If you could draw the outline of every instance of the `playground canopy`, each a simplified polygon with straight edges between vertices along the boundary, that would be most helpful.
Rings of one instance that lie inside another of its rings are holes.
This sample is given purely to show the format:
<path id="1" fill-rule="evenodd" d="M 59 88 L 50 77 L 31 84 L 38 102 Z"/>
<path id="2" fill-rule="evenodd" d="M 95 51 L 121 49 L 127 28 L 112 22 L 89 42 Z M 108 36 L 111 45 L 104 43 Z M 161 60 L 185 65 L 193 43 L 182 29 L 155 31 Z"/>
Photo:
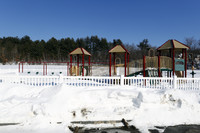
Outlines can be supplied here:
<path id="1" fill-rule="evenodd" d="M 83 48 L 76 48 L 75 50 L 68 54 L 71 55 L 86 55 L 91 56 L 91 55 L 88 51 Z"/>
<path id="2" fill-rule="evenodd" d="M 108 52 L 110 53 L 130 53 L 126 50 L 128 49 L 123 48 L 125 47 L 121 45 L 117 45 Z"/>
<path id="3" fill-rule="evenodd" d="M 186 50 L 191 49 L 189 47 L 182 43 L 176 40 L 169 40 L 166 42 L 158 48 L 157 49 L 158 51 L 161 50 L 174 49 L 172 48 L 177 49 L 188 49 Z"/>

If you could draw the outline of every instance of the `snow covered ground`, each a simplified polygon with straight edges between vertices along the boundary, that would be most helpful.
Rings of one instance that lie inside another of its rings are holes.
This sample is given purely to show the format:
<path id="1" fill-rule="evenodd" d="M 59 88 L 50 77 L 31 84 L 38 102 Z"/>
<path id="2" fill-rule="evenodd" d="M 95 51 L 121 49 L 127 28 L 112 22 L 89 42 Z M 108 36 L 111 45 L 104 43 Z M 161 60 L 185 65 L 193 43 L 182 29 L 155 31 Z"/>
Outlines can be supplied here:
<path id="1" fill-rule="evenodd" d="M 90 87 L 92 88 L 84 87 L 74 87 L 65 85 L 61 85 L 50 87 L 38 87 L 15 84 L 4 84 L 0 84 L 0 124 L 5 123 L 19 123 L 18 125 L 0 126 L 0 132 L 7 133 L 42 133 L 46 132 L 51 133 L 70 133 L 68 126 L 70 126 L 72 121 L 106 120 L 120 120 L 124 118 L 127 120 L 133 120 L 128 124 L 135 125 L 141 132 L 148 133 L 148 128 L 152 128 L 155 126 L 165 126 L 181 124 L 200 124 L 200 91 L 161 90 L 147 89 L 141 88 L 133 89 L 130 87 Z M 15 74 L 18 72 L 12 65 L 13 69 L 10 67 L 0 69 L 0 75 L 8 74 Z M 115 126 L 119 125 L 107 125 L 100 124 L 96 125 L 87 125 L 87 127 Z M 200 77 L 200 71 L 194 71 L 197 73 L 194 77 Z M 191 71 L 188 71 L 188 76 L 190 76 Z"/>

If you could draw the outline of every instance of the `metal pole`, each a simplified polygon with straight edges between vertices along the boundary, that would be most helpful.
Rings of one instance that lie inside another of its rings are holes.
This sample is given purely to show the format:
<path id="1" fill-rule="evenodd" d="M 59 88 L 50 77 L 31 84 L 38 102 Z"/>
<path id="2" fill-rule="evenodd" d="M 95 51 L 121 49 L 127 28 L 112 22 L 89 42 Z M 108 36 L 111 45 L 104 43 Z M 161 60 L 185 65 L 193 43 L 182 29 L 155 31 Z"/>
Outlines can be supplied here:
<path id="1" fill-rule="evenodd" d="M 158 57 L 158 76 L 161 77 L 160 64 L 160 54 Z"/>
<path id="2" fill-rule="evenodd" d="M 109 76 L 111 76 L 111 53 L 109 53 Z"/>
<path id="3" fill-rule="evenodd" d="M 45 71 L 44 68 L 45 70 L 44 66 L 44 62 L 43 64 L 43 76 L 45 73 Z"/>
<path id="4" fill-rule="evenodd" d="M 146 64 L 145 58 L 145 54 L 143 57 L 143 77 L 145 77 L 145 62 Z"/>
<path id="5" fill-rule="evenodd" d="M 46 76 L 47 74 L 47 62 L 46 64 Z"/>
<path id="6" fill-rule="evenodd" d="M 84 76 L 84 53 L 82 56 L 82 76 Z"/>
<path id="7" fill-rule="evenodd" d="M 70 76 L 72 76 L 72 55 L 70 55 Z"/>
<path id="8" fill-rule="evenodd" d="M 173 47 L 173 77 L 175 73 L 175 49 Z"/>
<path id="9" fill-rule="evenodd" d="M 77 55 L 77 77 L 79 74 L 79 55 Z"/>
<path id="10" fill-rule="evenodd" d="M 187 49 L 185 49 L 185 77 L 187 77 Z"/>
<path id="11" fill-rule="evenodd" d="M 126 65 L 127 61 L 127 52 L 125 52 L 125 67 L 124 65 L 125 69 L 125 78 L 126 76 L 126 67 L 127 63 Z"/>
<path id="12" fill-rule="evenodd" d="M 130 54 L 128 52 L 128 64 L 127 62 L 128 66 L 127 64 L 128 70 L 128 76 L 129 74 L 129 66 Z"/>
<path id="13" fill-rule="evenodd" d="M 22 74 L 23 72 L 23 61 L 22 63 Z"/>
<path id="14" fill-rule="evenodd" d="M 20 61 L 19 63 L 19 74 L 20 72 Z"/>
<path id="15" fill-rule="evenodd" d="M 89 55 L 88 68 L 88 75 L 91 76 L 90 69 L 90 55 Z"/>
<path id="16" fill-rule="evenodd" d="M 114 68 L 114 75 L 116 75 L 116 67 L 115 60 L 116 56 L 115 58 L 116 53 L 113 53 L 114 58 L 113 62 Z"/>
<path id="17" fill-rule="evenodd" d="M 185 59 L 185 49 L 182 49 L 182 58 Z M 186 76 L 185 75 L 184 71 L 182 71 L 182 77 Z"/>
<path id="18" fill-rule="evenodd" d="M 67 62 L 67 76 L 69 76 L 69 62 Z"/>

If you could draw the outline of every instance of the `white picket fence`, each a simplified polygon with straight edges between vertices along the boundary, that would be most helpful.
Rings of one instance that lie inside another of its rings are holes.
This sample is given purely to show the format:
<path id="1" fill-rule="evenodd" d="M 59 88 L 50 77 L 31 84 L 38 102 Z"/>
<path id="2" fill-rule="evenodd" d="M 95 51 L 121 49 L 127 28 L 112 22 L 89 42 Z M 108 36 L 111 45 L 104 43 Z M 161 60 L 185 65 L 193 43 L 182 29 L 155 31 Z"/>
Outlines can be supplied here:
<path id="1" fill-rule="evenodd" d="M 64 84 L 72 86 L 85 86 L 92 87 L 113 86 L 130 86 L 134 88 L 143 88 L 164 89 L 172 89 L 191 90 L 200 90 L 200 78 L 179 78 L 175 77 L 171 78 L 161 77 L 163 78 L 155 77 L 126 77 L 122 76 L 118 77 L 104 77 L 84 76 L 86 77 L 78 76 L 61 76 L 63 75 L 57 76 L 23 76 L 16 75 L 12 76 L 0 76 L 0 83 L 9 83 L 22 84 L 36 86 L 54 86 L 60 84 Z"/>

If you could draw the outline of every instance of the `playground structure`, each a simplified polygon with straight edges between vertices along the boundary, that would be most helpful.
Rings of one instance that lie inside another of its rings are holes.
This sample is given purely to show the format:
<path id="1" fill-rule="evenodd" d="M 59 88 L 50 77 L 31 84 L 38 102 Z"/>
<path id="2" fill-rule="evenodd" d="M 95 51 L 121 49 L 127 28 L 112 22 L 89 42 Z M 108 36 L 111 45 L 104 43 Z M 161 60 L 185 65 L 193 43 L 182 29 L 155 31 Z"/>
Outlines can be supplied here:
<path id="1" fill-rule="evenodd" d="M 124 52 L 125 54 L 125 62 L 124 64 L 125 72 L 124 76 L 128 76 L 128 77 L 132 76 L 143 75 L 143 77 L 162 77 L 162 73 L 165 72 L 167 73 L 167 77 L 171 77 L 171 76 L 176 74 L 177 77 L 187 77 L 187 51 L 189 47 L 182 43 L 176 40 L 168 40 L 168 41 L 164 43 L 164 44 L 157 48 L 158 56 L 155 56 L 155 53 L 153 49 L 149 49 L 149 55 L 147 56 L 143 56 L 143 59 L 137 60 L 135 60 L 129 63 L 129 53 L 128 56 L 128 66 L 126 66 L 126 56 L 128 52 L 121 44 L 121 47 L 118 45 L 109 51 L 110 55 L 110 65 L 109 71 L 111 77 L 111 54 L 113 51 L 114 55 L 114 63 L 113 61 L 114 67 L 114 72 L 116 68 L 115 61 L 115 53 L 118 52 Z M 131 66 L 135 68 L 140 67 L 140 69 L 142 65 L 142 69 L 139 70 L 133 73 L 129 74 L 129 70 Z M 128 75 L 126 75 L 126 69 L 128 69 Z"/>
<path id="2" fill-rule="evenodd" d="M 158 48 L 157 49 L 157 50 L 159 54 L 158 56 L 161 56 L 166 54 L 167 52 L 168 54 L 168 58 L 169 56 L 172 60 L 172 66 L 170 63 L 170 65 L 172 68 L 172 73 L 173 77 L 175 74 L 179 77 L 187 77 L 187 51 L 189 48 L 189 47 L 182 43 L 176 40 L 168 40 L 168 41 Z M 160 68 L 157 70 L 160 71 Z"/>
<path id="3" fill-rule="evenodd" d="M 109 76 L 111 76 L 112 72 L 111 70 L 112 66 L 112 53 L 114 57 L 113 62 L 114 71 L 114 75 L 116 75 L 116 59 L 118 59 L 120 63 L 119 62 L 118 66 L 124 66 L 124 75 L 126 78 L 127 72 L 127 68 L 128 70 L 128 75 L 129 73 L 129 56 L 130 54 L 127 49 L 124 49 L 126 48 L 122 45 L 117 45 L 109 51 Z M 121 64 L 121 62 L 120 58 L 116 58 L 116 54 L 120 54 L 120 53 L 124 54 L 124 64 Z"/>
<path id="4" fill-rule="evenodd" d="M 126 48 L 122 45 L 117 45 L 110 50 L 109 51 L 109 62 L 99 62 L 101 63 L 90 62 L 91 58 L 91 54 L 83 48 L 77 48 L 70 53 L 69 54 L 70 58 L 70 62 L 19 62 L 19 73 L 28 73 L 33 75 L 33 73 L 40 75 L 55 75 L 62 74 L 68 76 L 103 76 L 101 75 L 108 76 L 123 75 L 128 77 L 140 75 L 144 77 L 170 77 L 176 75 L 179 77 L 187 77 L 187 50 L 190 48 L 177 40 L 169 40 L 155 50 L 154 49 L 150 49 L 147 56 L 145 56 L 141 59 L 134 60 L 130 62 L 130 54 Z M 29 65 L 35 65 L 34 71 L 30 69 L 34 67 L 29 67 Z M 85 59 L 86 55 L 88 58 Z M 112 68 L 114 69 L 112 72 Z"/>
<path id="5" fill-rule="evenodd" d="M 89 65 L 91 65 L 90 60 L 91 55 L 88 51 L 83 48 L 78 48 L 76 49 L 70 53 L 69 52 L 70 58 L 70 76 L 78 76 L 82 74 L 82 76 L 86 76 L 91 74 L 90 70 L 91 66 Z M 88 57 L 88 66 L 86 67 L 84 63 L 85 59 L 85 55 L 89 56 Z M 76 58 L 75 59 L 77 63 L 77 66 L 73 65 L 72 58 L 73 54 Z M 82 64 L 80 67 L 79 60 L 80 56 L 82 56 Z M 86 73 L 84 72 L 85 70 L 86 68 Z"/>

